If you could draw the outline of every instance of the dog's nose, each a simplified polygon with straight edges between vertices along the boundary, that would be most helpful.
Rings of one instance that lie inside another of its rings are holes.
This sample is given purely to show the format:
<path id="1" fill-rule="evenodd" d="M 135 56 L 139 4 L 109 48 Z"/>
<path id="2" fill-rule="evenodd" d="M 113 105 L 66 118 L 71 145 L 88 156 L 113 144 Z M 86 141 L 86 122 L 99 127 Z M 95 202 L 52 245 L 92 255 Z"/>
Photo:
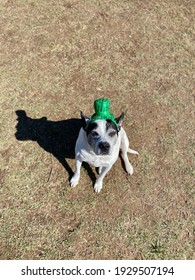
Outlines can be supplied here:
<path id="1" fill-rule="evenodd" d="M 110 144 L 106 142 L 101 142 L 99 143 L 99 147 L 100 149 L 102 154 L 108 154 L 110 148 Z"/>

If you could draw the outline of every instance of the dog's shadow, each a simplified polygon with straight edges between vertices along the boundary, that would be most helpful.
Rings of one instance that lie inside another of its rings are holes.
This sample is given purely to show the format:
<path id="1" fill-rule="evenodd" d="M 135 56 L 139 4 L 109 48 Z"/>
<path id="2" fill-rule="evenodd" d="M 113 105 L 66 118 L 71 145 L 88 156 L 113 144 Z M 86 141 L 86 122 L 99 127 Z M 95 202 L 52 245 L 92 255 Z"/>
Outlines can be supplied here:
<path id="1" fill-rule="evenodd" d="M 82 126 L 82 120 L 74 118 L 60 121 L 51 121 L 44 117 L 37 119 L 29 118 L 24 110 L 17 110 L 16 113 L 18 122 L 16 126 L 16 131 L 15 136 L 17 140 L 22 141 L 27 141 L 29 140 L 37 142 L 41 148 L 50 153 L 64 166 L 69 175 L 69 180 L 73 176 L 73 172 L 71 168 L 66 160 L 67 158 L 71 159 L 75 159 L 75 146 L 76 142 L 80 129 Z M 95 181 L 95 175 L 94 173 L 88 164 L 84 163 L 83 166 L 86 170 L 88 174 L 93 182 Z"/>

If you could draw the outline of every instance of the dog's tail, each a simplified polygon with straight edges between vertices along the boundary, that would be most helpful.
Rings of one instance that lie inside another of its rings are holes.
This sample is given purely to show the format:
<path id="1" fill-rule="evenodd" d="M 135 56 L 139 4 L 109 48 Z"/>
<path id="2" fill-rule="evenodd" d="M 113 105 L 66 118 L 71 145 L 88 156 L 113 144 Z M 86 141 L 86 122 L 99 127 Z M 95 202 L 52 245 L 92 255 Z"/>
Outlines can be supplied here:
<path id="1" fill-rule="evenodd" d="M 133 154 L 139 155 L 139 152 L 136 151 L 132 149 L 128 148 L 128 151 L 126 152 Z"/>

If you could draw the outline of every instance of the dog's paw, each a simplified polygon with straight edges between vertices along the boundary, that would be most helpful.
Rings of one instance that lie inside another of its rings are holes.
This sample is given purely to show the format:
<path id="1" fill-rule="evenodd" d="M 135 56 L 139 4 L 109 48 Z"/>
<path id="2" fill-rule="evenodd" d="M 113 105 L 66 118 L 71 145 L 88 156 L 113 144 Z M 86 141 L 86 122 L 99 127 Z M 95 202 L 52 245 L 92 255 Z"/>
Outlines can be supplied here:
<path id="1" fill-rule="evenodd" d="M 102 182 L 97 182 L 97 180 L 94 186 L 94 190 L 97 194 L 98 193 L 101 191 L 102 187 Z"/>
<path id="2" fill-rule="evenodd" d="M 74 175 L 73 176 L 70 181 L 70 186 L 73 187 L 77 186 L 78 185 L 79 177 Z"/>
<path id="3" fill-rule="evenodd" d="M 132 175 L 134 171 L 132 166 L 133 165 L 129 164 L 125 166 L 126 170 L 129 175 Z"/>

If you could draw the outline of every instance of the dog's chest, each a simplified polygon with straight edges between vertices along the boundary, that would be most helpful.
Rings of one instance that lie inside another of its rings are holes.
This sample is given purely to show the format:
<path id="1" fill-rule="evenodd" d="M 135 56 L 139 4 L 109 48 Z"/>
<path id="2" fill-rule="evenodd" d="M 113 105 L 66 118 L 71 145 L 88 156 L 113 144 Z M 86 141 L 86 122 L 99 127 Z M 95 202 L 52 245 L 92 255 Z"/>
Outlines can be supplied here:
<path id="1" fill-rule="evenodd" d="M 96 167 L 106 166 L 110 166 L 111 162 L 112 161 L 110 156 L 94 156 L 94 154 L 85 153 L 85 151 L 83 151 L 84 153 L 81 152 L 81 157 L 84 159 L 82 160 Z"/>

